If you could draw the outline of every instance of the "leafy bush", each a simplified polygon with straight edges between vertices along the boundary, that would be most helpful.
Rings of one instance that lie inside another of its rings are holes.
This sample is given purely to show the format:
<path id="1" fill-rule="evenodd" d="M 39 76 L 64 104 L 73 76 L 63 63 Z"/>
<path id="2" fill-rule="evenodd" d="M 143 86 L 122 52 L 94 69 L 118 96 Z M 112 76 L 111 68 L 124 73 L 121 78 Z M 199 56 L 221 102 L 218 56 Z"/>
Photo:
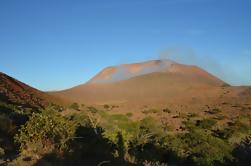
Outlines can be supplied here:
<path id="1" fill-rule="evenodd" d="M 194 113 L 188 113 L 187 117 L 188 115 L 188 118 L 190 118 L 198 117 L 198 114 Z"/>
<path id="2" fill-rule="evenodd" d="M 180 157 L 181 158 L 186 158 L 186 160 L 191 160 L 194 166 L 195 165 L 214 165 L 217 163 L 225 164 L 226 160 L 232 160 L 233 158 L 231 154 L 232 150 L 231 146 L 224 141 L 218 138 L 213 136 L 202 130 L 192 130 L 187 133 L 178 135 L 173 137 L 169 137 L 165 142 L 166 146 L 167 149 L 176 153 L 176 155 Z"/>
<path id="3" fill-rule="evenodd" d="M 23 126 L 22 127 L 19 132 L 15 137 L 16 142 L 20 144 L 20 151 L 23 152 L 27 152 L 31 154 L 33 153 L 38 154 L 45 153 L 53 151 L 57 151 L 59 152 L 67 149 L 69 141 L 74 137 L 75 127 L 70 121 L 68 121 L 53 110 L 44 110 L 41 114 L 37 113 L 33 113 L 28 122 Z"/>
<path id="4" fill-rule="evenodd" d="M 239 143 L 242 139 L 243 138 L 249 134 L 250 134 L 251 130 L 251 128 L 249 124 L 246 124 L 238 120 L 233 121 L 235 122 L 229 122 L 227 127 L 223 129 L 219 130 L 220 129 L 214 130 L 213 129 L 213 134 L 218 137 L 222 139 L 224 139 L 229 142 L 233 144 Z"/>
<path id="5" fill-rule="evenodd" d="M 217 115 L 213 118 L 216 120 L 224 120 L 226 117 L 223 115 L 219 115 L 221 114 Z"/>
<path id="6" fill-rule="evenodd" d="M 251 129 L 250 125 L 244 123 L 238 120 L 237 120 L 231 125 L 229 125 L 233 127 L 233 130 L 237 131 L 241 133 L 249 133 Z"/>
<path id="7" fill-rule="evenodd" d="M 79 103 L 72 103 L 69 108 L 76 110 L 79 110 L 80 108 L 78 104 Z"/>
<path id="8" fill-rule="evenodd" d="M 10 132 L 13 128 L 14 126 L 12 124 L 12 120 L 7 116 L 3 114 L 1 115 L 0 113 L 0 133 L 4 133 L 6 134 Z"/>
<path id="9" fill-rule="evenodd" d="M 5 102 L 0 101 L 0 109 L 4 109 L 13 110 L 13 111 L 17 109 L 18 108 L 14 105 L 5 103 Z"/>
<path id="10" fill-rule="evenodd" d="M 109 109 L 111 107 L 107 104 L 105 104 L 104 107 L 105 109 Z"/>
<path id="11" fill-rule="evenodd" d="M 133 116 L 133 113 L 130 112 L 126 114 L 126 116 L 131 117 Z"/>
<path id="12" fill-rule="evenodd" d="M 171 113 L 171 110 L 168 108 L 164 108 L 162 111 L 166 113 Z"/>
<path id="13" fill-rule="evenodd" d="M 214 109 L 211 109 L 207 111 L 204 112 L 207 112 L 209 114 L 217 114 L 223 111 L 221 111 L 221 110 L 217 108 L 212 108 Z"/>
<path id="14" fill-rule="evenodd" d="M 144 110 L 141 112 L 145 114 L 149 114 L 153 113 L 154 114 L 159 112 L 159 110 L 155 109 L 150 109 L 146 110 Z"/>
<path id="15" fill-rule="evenodd" d="M 87 107 L 87 111 L 93 113 L 97 113 L 98 111 L 95 107 L 91 106 L 89 107 Z"/>
<path id="16" fill-rule="evenodd" d="M 114 165 L 113 161 L 117 160 L 138 165 L 166 165 L 162 163 L 168 163 L 175 165 L 226 165 L 228 161 L 232 162 L 234 153 L 236 161 L 235 165 L 242 165 L 248 161 L 250 146 L 246 141 L 240 144 L 239 140 L 232 144 L 230 139 L 237 137 L 242 139 L 251 132 L 250 127 L 246 119 L 241 118 L 232 122 L 224 129 L 220 125 L 218 130 L 213 130 L 217 120 L 212 118 L 222 114 L 213 115 L 210 119 L 204 119 L 196 121 L 200 116 L 196 114 L 180 114 L 176 117 L 187 117 L 181 121 L 186 126 L 182 132 L 176 131 L 170 132 L 170 127 L 176 127 L 170 120 L 170 116 L 166 114 L 157 120 L 152 117 L 147 117 L 139 121 L 136 121 L 129 118 L 133 113 L 127 113 L 126 115 L 116 114 L 110 114 L 106 111 L 102 111 L 98 110 L 94 107 L 85 107 L 87 111 L 80 112 L 73 114 L 69 114 L 64 117 L 59 114 L 55 107 L 30 114 L 33 110 L 28 111 L 17 107 L 2 104 L 10 112 L 0 115 L 0 141 L 1 141 L 3 132 L 8 133 L 13 130 L 13 124 L 21 119 L 19 116 L 28 113 L 29 120 L 21 128 L 15 138 L 16 142 L 20 145 L 21 157 L 33 154 L 40 157 L 45 154 L 55 154 L 62 163 L 66 158 L 71 163 L 76 161 L 77 165 L 98 165 L 99 161 L 105 161 L 109 160 Z M 158 110 L 145 108 L 146 114 L 159 112 Z M 8 156 L 9 150 L 4 148 L 6 154 L 5 157 Z M 234 144 L 239 146 L 233 152 Z M 2 152 L 0 147 L 0 158 Z M 168 109 L 162 112 L 169 112 Z M 112 105 L 108 107 L 112 110 Z M 10 111 L 8 108 L 15 109 Z M 16 124 L 14 127 L 19 128 Z M 83 162 L 87 159 L 87 163 Z M 219 112 L 214 110 L 214 113 Z M 1 146 L 6 148 L 7 146 Z"/>
<path id="17" fill-rule="evenodd" d="M 196 126 L 200 127 L 204 129 L 211 129 L 217 122 L 215 120 L 211 119 L 205 119 L 201 120 L 197 120 L 196 122 Z"/>
<path id="18" fill-rule="evenodd" d="M 137 129 L 135 131 L 133 138 L 133 146 L 143 146 L 148 143 L 154 141 L 152 140 L 156 140 L 159 135 L 160 137 L 162 133 L 162 129 L 160 124 L 156 123 L 155 119 L 151 117 L 147 117 L 143 119 L 142 119 L 138 125 Z"/>

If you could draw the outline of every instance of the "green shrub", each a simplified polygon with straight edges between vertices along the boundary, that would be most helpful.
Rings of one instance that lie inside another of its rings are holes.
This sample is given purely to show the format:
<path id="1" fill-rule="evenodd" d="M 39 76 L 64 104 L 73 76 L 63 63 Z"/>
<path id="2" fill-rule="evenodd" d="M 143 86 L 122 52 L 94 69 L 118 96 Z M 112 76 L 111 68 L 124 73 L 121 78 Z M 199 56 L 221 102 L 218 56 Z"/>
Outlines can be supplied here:
<path id="1" fill-rule="evenodd" d="M 238 120 L 236 120 L 233 125 L 232 127 L 236 129 L 233 130 L 240 132 L 241 133 L 249 133 L 251 129 L 251 126 L 242 122 Z"/>
<path id="2" fill-rule="evenodd" d="M 161 163 L 158 161 L 152 162 L 154 161 L 148 161 L 146 160 L 143 162 L 143 166 L 169 166 L 169 164 L 165 163 Z"/>
<path id="3" fill-rule="evenodd" d="M 214 117 L 214 119 L 219 120 L 224 120 L 226 117 L 223 115 L 219 115 L 221 114 L 217 115 Z"/>
<path id="4" fill-rule="evenodd" d="M 118 114 L 110 115 L 104 112 L 99 112 L 102 118 L 102 120 L 100 126 L 101 126 L 105 129 L 105 133 L 110 133 L 107 135 L 113 135 L 114 138 L 116 134 L 117 136 L 117 132 L 122 131 L 125 133 L 128 133 L 129 135 L 133 135 L 135 132 L 137 128 L 138 123 L 131 120 L 125 115 Z"/>
<path id="5" fill-rule="evenodd" d="M 196 126 L 197 126 L 204 129 L 211 129 L 217 122 L 215 120 L 211 119 L 205 119 L 201 120 L 197 120 L 196 122 Z"/>
<path id="6" fill-rule="evenodd" d="M 251 127 L 248 122 L 245 123 L 239 120 L 236 120 L 233 122 L 228 123 L 227 131 L 228 129 L 231 133 L 231 134 L 228 139 L 228 143 L 229 142 L 234 145 L 235 144 L 237 144 L 244 138 L 249 134 L 251 133 Z"/>
<path id="7" fill-rule="evenodd" d="M 72 103 L 69 108 L 76 110 L 79 110 L 80 108 L 78 104 L 79 103 Z"/>
<path id="8" fill-rule="evenodd" d="M 0 133 L 5 133 L 5 134 L 9 133 L 12 129 L 12 120 L 7 116 L 3 114 L 1 115 L 0 113 Z"/>
<path id="9" fill-rule="evenodd" d="M 14 105 L 5 103 L 5 102 L 0 101 L 0 108 L 3 109 L 14 110 L 12 111 L 17 110 L 17 107 Z"/>
<path id="10" fill-rule="evenodd" d="M 166 113 L 171 113 L 171 110 L 168 108 L 164 108 L 162 111 Z"/>
<path id="11" fill-rule="evenodd" d="M 87 107 L 87 111 L 93 113 L 97 113 L 98 111 L 95 107 L 91 106 L 89 107 Z"/>
<path id="12" fill-rule="evenodd" d="M 194 113 L 188 113 L 187 117 L 188 116 L 190 118 L 198 117 L 198 114 Z"/>
<path id="13" fill-rule="evenodd" d="M 126 113 L 126 116 L 131 117 L 133 116 L 133 113 L 129 112 L 130 113 Z"/>
<path id="14" fill-rule="evenodd" d="M 154 114 L 159 112 L 159 110 L 155 109 L 150 109 L 146 110 L 144 110 L 141 112 L 145 114 L 149 114 L 153 113 Z"/>
<path id="15" fill-rule="evenodd" d="M 217 108 L 212 108 L 214 109 L 211 109 L 207 111 L 205 111 L 209 114 L 217 114 L 223 111 L 221 111 L 221 110 Z"/>
<path id="16" fill-rule="evenodd" d="M 130 140 L 131 140 L 136 131 L 137 127 L 137 123 L 130 120 L 127 116 L 119 114 L 117 114 L 111 115 L 103 111 L 100 111 L 99 114 L 101 115 L 102 119 L 101 123 L 100 121 L 100 127 L 101 125 L 104 129 L 104 131 L 103 136 L 108 139 L 115 144 L 117 144 L 119 140 L 118 139 L 122 137 L 123 139 L 123 146 L 127 149 L 128 149 Z"/>
<path id="17" fill-rule="evenodd" d="M 19 134 L 15 135 L 15 141 L 20 144 L 20 151 L 25 152 L 37 154 L 46 153 L 54 151 L 58 151 L 59 152 L 67 149 L 69 141 L 74 137 L 75 127 L 72 123 L 61 116 L 53 110 L 44 110 L 41 114 L 37 113 L 33 113 L 28 122 L 19 130 Z"/>
<path id="18" fill-rule="evenodd" d="M 214 130 L 213 133 L 216 136 L 222 139 L 224 139 L 235 144 L 236 143 L 240 143 L 238 142 L 242 140 L 241 139 L 251 133 L 251 128 L 249 124 L 246 124 L 238 120 L 237 120 L 233 122 L 229 122 L 227 127 L 223 129 L 219 130 Z"/>
<path id="19" fill-rule="evenodd" d="M 191 160 L 194 164 L 192 165 L 214 165 L 217 163 L 225 164 L 226 160 L 230 161 L 234 158 L 231 154 L 232 150 L 232 147 L 226 142 L 218 138 L 213 136 L 206 132 L 202 130 L 191 130 L 187 133 L 181 134 L 175 135 L 177 136 L 168 137 L 165 141 L 166 147 L 169 151 L 173 151 L 178 157 L 182 158 L 186 158 L 186 160 Z"/>
<path id="20" fill-rule="evenodd" d="M 111 109 L 118 108 L 119 108 L 119 105 L 113 105 L 112 104 Z"/>
<path id="21" fill-rule="evenodd" d="M 157 122 L 156 121 L 154 118 L 150 117 L 145 117 L 147 118 L 142 119 L 139 123 L 137 127 L 133 136 L 132 145 L 135 146 L 143 146 L 148 143 L 156 141 L 161 137 L 164 135 L 163 132 L 161 124 Z"/>
<path id="22" fill-rule="evenodd" d="M 104 107 L 105 109 L 109 109 L 111 107 L 107 104 L 105 104 Z"/>

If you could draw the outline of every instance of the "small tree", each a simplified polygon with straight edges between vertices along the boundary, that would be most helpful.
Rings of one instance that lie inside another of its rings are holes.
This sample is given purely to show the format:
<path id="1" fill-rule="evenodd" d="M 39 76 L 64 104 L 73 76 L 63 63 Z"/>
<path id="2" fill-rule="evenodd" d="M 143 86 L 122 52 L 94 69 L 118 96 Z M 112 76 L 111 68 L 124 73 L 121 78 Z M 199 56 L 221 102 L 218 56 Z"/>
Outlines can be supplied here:
<path id="1" fill-rule="evenodd" d="M 33 113 L 28 122 L 19 130 L 19 134 L 15 135 L 15 141 L 20 144 L 20 151 L 25 152 L 29 154 L 37 154 L 37 155 L 54 151 L 61 152 L 67 149 L 69 141 L 74 137 L 75 129 L 75 124 L 61 116 L 55 111 L 51 110 L 45 110 L 41 113 Z"/>

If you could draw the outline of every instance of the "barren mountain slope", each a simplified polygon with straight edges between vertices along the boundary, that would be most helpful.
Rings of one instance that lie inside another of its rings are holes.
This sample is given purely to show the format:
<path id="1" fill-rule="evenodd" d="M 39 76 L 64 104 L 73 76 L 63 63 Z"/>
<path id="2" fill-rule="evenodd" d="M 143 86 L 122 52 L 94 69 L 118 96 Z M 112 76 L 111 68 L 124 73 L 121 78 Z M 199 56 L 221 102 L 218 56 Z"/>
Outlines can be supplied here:
<path id="1" fill-rule="evenodd" d="M 225 83 L 207 72 L 195 66 L 190 66 L 178 64 L 170 61 L 151 61 L 142 63 L 122 65 L 115 67 L 106 68 L 87 83 L 64 91 L 51 93 L 54 95 L 77 102 L 94 104 L 107 103 L 115 103 L 140 102 L 146 101 L 151 102 L 173 100 L 176 98 L 184 98 L 192 96 L 203 97 L 209 96 L 210 98 L 210 89 L 218 87 L 222 87 Z M 214 97 L 214 93 L 211 96 Z"/>
<path id="2" fill-rule="evenodd" d="M 29 107 L 42 107 L 54 102 L 57 103 L 60 101 L 55 98 L 43 92 L 29 86 L 7 75 L 3 73 L 0 73 L 0 100 L 9 103 L 26 106 Z"/>
<path id="3" fill-rule="evenodd" d="M 215 83 L 222 84 L 223 82 L 209 73 L 195 66 L 191 66 L 178 64 L 175 62 L 168 60 L 151 60 L 153 61 L 148 61 L 140 63 L 130 64 L 126 64 L 115 66 L 109 67 L 103 70 L 91 79 L 88 83 L 89 84 L 113 83 L 119 81 L 126 80 L 139 76 L 146 75 L 148 74 L 161 72 L 162 73 L 172 73 L 181 74 L 189 76 L 196 76 L 206 78 L 210 81 Z"/>

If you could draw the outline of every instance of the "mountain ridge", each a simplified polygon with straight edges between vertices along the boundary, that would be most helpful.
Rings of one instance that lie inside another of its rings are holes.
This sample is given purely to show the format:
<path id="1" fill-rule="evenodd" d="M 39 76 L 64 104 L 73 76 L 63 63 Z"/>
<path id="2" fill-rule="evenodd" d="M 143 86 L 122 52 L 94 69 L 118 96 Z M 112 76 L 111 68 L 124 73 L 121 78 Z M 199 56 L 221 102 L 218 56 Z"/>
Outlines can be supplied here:
<path id="1" fill-rule="evenodd" d="M 198 74 L 198 76 L 203 76 L 203 75 L 209 78 L 209 79 L 216 80 L 218 79 L 219 82 L 224 83 L 224 81 L 223 81 L 204 70 L 194 65 L 185 65 L 177 63 L 171 60 L 149 60 L 151 61 L 147 61 L 136 63 L 126 64 L 122 64 L 115 66 L 111 66 L 107 67 L 102 70 L 87 82 L 87 84 L 104 83 L 111 83 L 119 81 L 126 80 L 131 78 L 148 74 L 158 72 L 183 73 L 186 74 Z"/>
<path id="2" fill-rule="evenodd" d="M 6 74 L 2 72 L 0 72 L 0 100 L 4 102 L 5 102 L 22 106 L 35 108 L 44 107 L 50 104 L 51 103 L 61 103 L 54 96 L 50 96 L 50 95 L 37 89 L 30 86 Z"/>
<path id="3" fill-rule="evenodd" d="M 105 68 L 105 69 L 100 72 L 86 83 L 61 91 L 51 92 L 52 95 L 62 98 L 82 103 L 86 102 L 91 104 L 112 102 L 116 103 L 121 102 L 129 102 L 141 100 L 144 98 L 147 100 L 160 100 L 169 99 L 171 100 L 172 96 L 177 98 L 177 96 L 182 97 L 186 91 L 191 91 L 190 94 L 197 93 L 196 91 L 202 91 L 202 89 L 206 89 L 219 88 L 227 84 L 213 75 L 198 67 L 193 65 L 185 65 L 176 63 L 176 62 L 164 60 L 154 60 L 150 61 L 146 61 L 141 63 L 125 64 Z M 122 67 L 127 69 L 125 74 L 117 71 Z M 116 80 L 116 72 L 119 74 L 120 78 Z"/>

